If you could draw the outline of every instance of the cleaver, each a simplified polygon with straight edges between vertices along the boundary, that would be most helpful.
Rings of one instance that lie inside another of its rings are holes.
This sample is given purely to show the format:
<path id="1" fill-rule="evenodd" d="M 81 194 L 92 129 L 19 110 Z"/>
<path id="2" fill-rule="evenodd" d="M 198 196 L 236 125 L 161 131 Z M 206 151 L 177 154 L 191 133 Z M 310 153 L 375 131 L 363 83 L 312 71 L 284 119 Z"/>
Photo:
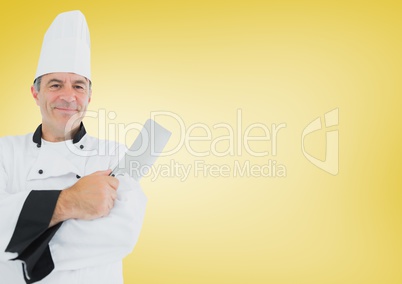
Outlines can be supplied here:
<path id="1" fill-rule="evenodd" d="M 115 176 L 127 173 L 137 181 L 139 181 L 149 170 L 155 162 L 162 152 L 169 140 L 171 135 L 171 132 L 153 120 L 149 118 L 145 123 L 141 131 L 133 143 L 119 162 L 110 175 Z"/>

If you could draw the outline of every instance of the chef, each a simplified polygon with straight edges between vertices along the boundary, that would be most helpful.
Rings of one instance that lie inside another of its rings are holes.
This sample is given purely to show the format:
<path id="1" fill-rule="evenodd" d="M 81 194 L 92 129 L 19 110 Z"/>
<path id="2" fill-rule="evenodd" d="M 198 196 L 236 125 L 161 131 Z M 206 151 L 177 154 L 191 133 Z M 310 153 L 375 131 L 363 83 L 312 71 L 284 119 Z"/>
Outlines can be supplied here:
<path id="1" fill-rule="evenodd" d="M 34 283 L 49 284 L 77 283 L 116 284 L 123 283 L 122 272 L 122 259 L 132 251 L 139 237 L 145 211 L 146 198 L 137 182 L 127 175 L 116 177 L 110 176 L 111 170 L 124 153 L 124 146 L 89 136 L 82 121 L 91 98 L 90 49 L 89 30 L 84 16 L 79 10 L 59 14 L 47 31 L 44 38 L 37 71 L 31 93 L 41 112 L 42 122 L 32 134 L 0 138 L 0 282 L 7 284 Z M 107 148 L 111 151 L 100 151 Z"/>

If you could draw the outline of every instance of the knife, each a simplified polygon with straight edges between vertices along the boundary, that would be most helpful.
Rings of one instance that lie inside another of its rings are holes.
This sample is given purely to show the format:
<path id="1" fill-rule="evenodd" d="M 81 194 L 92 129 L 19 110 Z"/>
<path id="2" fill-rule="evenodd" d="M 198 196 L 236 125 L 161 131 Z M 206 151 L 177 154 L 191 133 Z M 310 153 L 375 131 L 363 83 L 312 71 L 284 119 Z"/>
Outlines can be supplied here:
<path id="1" fill-rule="evenodd" d="M 133 143 L 118 164 L 113 170 L 110 175 L 115 176 L 127 173 L 137 181 L 139 181 L 149 170 L 160 155 L 168 142 L 172 133 L 168 130 L 153 120 L 149 118 L 145 123 L 141 131 Z"/>

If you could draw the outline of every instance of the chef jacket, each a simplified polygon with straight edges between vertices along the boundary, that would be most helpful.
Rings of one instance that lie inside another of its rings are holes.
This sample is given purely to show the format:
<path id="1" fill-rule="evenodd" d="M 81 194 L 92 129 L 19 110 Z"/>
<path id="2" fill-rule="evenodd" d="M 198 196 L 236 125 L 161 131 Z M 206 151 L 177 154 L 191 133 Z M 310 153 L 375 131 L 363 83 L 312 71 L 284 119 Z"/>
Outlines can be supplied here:
<path id="1" fill-rule="evenodd" d="M 0 282 L 7 284 L 22 284 L 27 283 L 54 284 L 75 283 L 118 284 L 123 283 L 122 272 L 122 259 L 132 251 L 138 239 L 145 212 L 146 198 L 138 183 L 127 175 L 116 177 L 120 180 L 117 195 L 113 208 L 108 216 L 92 220 L 69 219 L 50 228 L 49 226 L 60 192 L 76 183 L 79 178 L 101 170 L 113 168 L 124 154 L 125 146 L 114 142 L 97 139 L 86 134 L 85 128 L 82 123 L 74 139 L 61 142 L 49 142 L 42 139 L 41 124 L 34 133 L 21 136 L 12 136 L 0 138 Z"/>

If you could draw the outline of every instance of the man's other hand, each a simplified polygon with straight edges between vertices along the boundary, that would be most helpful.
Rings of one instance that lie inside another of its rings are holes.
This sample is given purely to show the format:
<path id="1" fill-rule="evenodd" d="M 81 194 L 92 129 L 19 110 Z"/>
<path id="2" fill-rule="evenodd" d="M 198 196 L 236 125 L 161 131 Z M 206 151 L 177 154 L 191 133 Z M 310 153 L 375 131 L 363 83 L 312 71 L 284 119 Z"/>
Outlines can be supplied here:
<path id="1" fill-rule="evenodd" d="M 83 177 L 71 187 L 66 189 L 61 192 L 51 221 L 49 227 L 68 219 L 77 219 L 90 220 L 95 219 L 109 215 L 110 212 L 114 206 L 114 202 L 117 196 L 116 191 L 120 182 L 116 178 L 109 176 L 112 170 L 107 170 L 105 171 L 99 171 L 87 176 Z"/>

